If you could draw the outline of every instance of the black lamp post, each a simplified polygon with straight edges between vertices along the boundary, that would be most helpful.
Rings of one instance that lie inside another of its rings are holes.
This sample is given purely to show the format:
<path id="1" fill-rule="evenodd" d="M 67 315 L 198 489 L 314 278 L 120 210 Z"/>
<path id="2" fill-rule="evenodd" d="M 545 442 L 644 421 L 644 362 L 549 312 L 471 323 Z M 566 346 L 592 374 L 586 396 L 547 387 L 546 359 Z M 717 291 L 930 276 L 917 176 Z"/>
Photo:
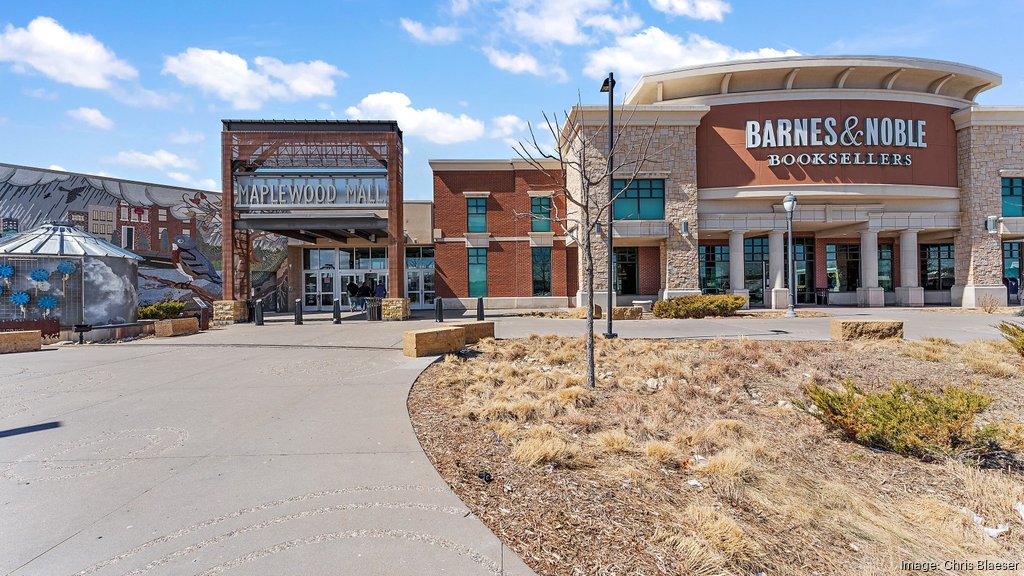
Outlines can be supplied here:
<path id="1" fill-rule="evenodd" d="M 788 251 L 787 266 L 789 290 L 789 305 L 785 317 L 795 317 L 796 295 L 796 286 L 794 280 L 795 272 L 794 265 L 793 242 L 793 216 L 797 203 L 797 198 L 794 194 L 790 193 L 783 200 L 783 206 L 787 214 L 788 246 Z"/>
<path id="2" fill-rule="evenodd" d="M 614 90 L 615 82 L 613 73 L 609 73 L 608 77 L 604 80 L 600 89 L 602 93 L 608 92 L 608 147 L 607 168 L 608 190 L 607 243 L 608 272 L 607 277 L 607 297 L 605 314 L 607 319 L 607 328 L 604 338 L 616 338 L 617 334 L 613 332 L 612 310 L 613 306 L 613 287 L 614 269 L 612 237 L 613 227 L 613 221 L 612 206 L 614 195 L 613 172 L 614 168 L 613 159 L 614 137 Z"/>

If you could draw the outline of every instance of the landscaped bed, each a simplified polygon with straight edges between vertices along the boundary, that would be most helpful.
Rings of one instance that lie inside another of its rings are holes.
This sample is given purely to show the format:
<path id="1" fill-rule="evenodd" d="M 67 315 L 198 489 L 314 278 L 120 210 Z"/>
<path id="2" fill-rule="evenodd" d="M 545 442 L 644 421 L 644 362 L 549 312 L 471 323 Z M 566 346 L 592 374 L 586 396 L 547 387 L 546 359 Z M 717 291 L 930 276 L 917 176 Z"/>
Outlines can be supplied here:
<path id="1" fill-rule="evenodd" d="M 944 340 L 860 344 L 820 342 L 598 340 L 598 388 L 586 389 L 582 339 L 533 336 L 523 340 L 486 340 L 427 369 L 413 388 L 408 405 L 420 441 L 433 462 L 463 501 L 509 546 L 540 574 L 829 574 L 907 574 L 905 562 L 946 561 L 1021 561 L 1024 556 L 1024 505 L 1024 476 L 1013 456 L 982 462 L 1019 471 L 979 469 L 974 451 L 916 459 L 854 443 L 799 406 L 810 401 L 804 390 L 811 381 L 839 390 L 846 377 L 864 393 L 890 391 L 895 380 L 937 395 L 950 383 L 991 398 L 991 404 L 963 430 L 976 430 L 988 422 L 1011 428 L 1024 412 L 1021 359 L 1003 342 L 977 342 L 960 346 Z M 1009 529 L 993 537 L 985 533 L 1003 525 Z"/>

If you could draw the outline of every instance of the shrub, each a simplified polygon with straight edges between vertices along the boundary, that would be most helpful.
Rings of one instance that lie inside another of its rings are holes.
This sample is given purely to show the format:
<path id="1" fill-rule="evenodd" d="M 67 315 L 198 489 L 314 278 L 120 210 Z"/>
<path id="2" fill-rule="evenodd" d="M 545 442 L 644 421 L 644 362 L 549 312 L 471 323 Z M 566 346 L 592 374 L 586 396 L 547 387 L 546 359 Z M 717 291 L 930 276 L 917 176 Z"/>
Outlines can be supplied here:
<path id="1" fill-rule="evenodd" d="M 997 327 L 1004 337 L 1019 354 L 1024 358 L 1024 325 L 1003 321 Z"/>
<path id="2" fill-rule="evenodd" d="M 920 389 L 908 383 L 893 383 L 891 391 L 874 393 L 861 390 L 847 379 L 840 390 L 833 390 L 811 383 L 805 387 L 805 392 L 816 410 L 808 409 L 812 414 L 828 426 L 840 431 L 849 438 L 864 445 L 926 460 L 948 457 L 973 460 L 981 463 L 992 461 L 995 455 L 1004 454 L 1015 449 L 1017 442 L 1007 427 L 997 425 L 975 426 L 975 417 L 991 405 L 992 397 L 975 391 L 948 385 L 940 394 Z"/>
<path id="3" fill-rule="evenodd" d="M 710 316 L 732 316 L 746 304 L 746 299 L 741 296 L 731 295 L 688 295 L 656 301 L 653 310 L 654 316 L 658 318 L 702 318 Z"/>
<path id="4" fill-rule="evenodd" d="M 174 318 L 178 317 L 184 310 L 185 306 L 185 302 L 175 301 L 160 301 L 148 306 L 139 307 L 138 312 L 138 318 L 143 319 L 160 320 Z"/>

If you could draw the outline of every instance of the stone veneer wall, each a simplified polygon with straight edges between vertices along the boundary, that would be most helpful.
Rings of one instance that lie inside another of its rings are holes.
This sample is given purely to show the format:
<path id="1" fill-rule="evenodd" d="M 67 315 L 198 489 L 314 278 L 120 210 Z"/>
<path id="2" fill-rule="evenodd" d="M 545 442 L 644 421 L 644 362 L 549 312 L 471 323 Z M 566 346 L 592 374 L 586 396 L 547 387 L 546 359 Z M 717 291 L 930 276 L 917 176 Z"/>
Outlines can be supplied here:
<path id="1" fill-rule="evenodd" d="M 669 223 L 669 237 L 662 242 L 662 285 L 669 290 L 699 290 L 699 280 L 697 241 L 698 235 L 696 169 L 696 127 L 678 126 L 658 126 L 653 135 L 648 160 L 639 178 L 665 178 L 665 218 Z M 582 146 L 586 145 L 587 166 L 593 176 L 606 172 L 607 128 L 587 126 L 577 136 L 567 157 L 572 162 L 578 161 Z M 650 137 L 651 126 L 636 125 L 625 127 L 619 137 L 616 153 L 616 165 L 623 165 L 623 153 L 626 160 L 637 161 L 637 154 L 646 138 Z M 594 234 L 593 248 L 595 271 L 595 291 L 607 291 L 607 261 L 606 236 Z M 579 197 L 583 187 L 580 176 L 569 169 L 566 186 L 569 193 Z M 580 291 L 587 290 L 582 247 L 579 256 Z M 607 182 L 603 178 L 590 190 L 602 198 L 607 198 Z M 682 235 L 682 223 L 685 219 L 689 224 L 689 235 Z M 628 177 L 628 166 L 617 173 L 618 177 Z M 606 213 L 600 220 L 606 221 Z"/>
<path id="2" fill-rule="evenodd" d="M 986 216 L 1001 215 L 1001 183 L 1000 170 L 1024 170 L 1024 126 L 972 126 L 957 131 L 958 182 L 961 192 L 961 226 L 955 238 L 955 282 L 957 286 L 973 285 L 1002 286 L 1002 249 L 1000 235 L 985 231 Z"/>

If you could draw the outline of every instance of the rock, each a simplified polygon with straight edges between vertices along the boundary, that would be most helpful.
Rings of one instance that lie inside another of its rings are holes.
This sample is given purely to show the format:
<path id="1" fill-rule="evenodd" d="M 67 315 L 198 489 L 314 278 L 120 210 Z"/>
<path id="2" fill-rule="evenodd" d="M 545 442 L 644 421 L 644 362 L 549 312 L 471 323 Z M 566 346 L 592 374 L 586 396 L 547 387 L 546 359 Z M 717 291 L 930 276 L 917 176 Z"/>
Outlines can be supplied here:
<path id="1" fill-rule="evenodd" d="M 867 339 L 875 340 L 890 339 L 902 339 L 904 334 L 902 321 L 884 320 L 855 320 L 833 319 L 830 325 L 831 339 L 840 341 Z"/>

